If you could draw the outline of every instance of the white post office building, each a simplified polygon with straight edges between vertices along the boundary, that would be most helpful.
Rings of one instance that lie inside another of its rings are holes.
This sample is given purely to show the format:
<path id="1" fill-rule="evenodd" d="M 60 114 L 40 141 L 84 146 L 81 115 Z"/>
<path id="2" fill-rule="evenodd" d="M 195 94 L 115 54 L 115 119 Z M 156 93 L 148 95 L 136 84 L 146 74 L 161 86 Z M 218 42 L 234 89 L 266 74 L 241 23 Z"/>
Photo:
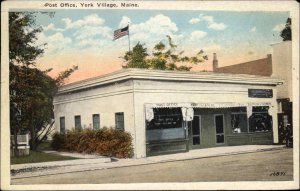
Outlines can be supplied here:
<path id="1" fill-rule="evenodd" d="M 276 97 L 276 86 L 282 84 L 281 80 L 269 77 L 238 74 L 228 74 L 209 72 L 188 72 L 133 69 L 124 69 L 106 75 L 85 80 L 66 85 L 60 88 L 54 100 L 54 108 L 56 127 L 56 131 L 63 132 L 75 128 L 92 128 L 113 127 L 130 133 L 133 137 L 134 157 L 139 158 L 148 156 L 178 152 L 187 152 L 192 149 L 198 149 L 212 147 L 254 144 L 273 144 L 278 142 L 277 106 Z"/>

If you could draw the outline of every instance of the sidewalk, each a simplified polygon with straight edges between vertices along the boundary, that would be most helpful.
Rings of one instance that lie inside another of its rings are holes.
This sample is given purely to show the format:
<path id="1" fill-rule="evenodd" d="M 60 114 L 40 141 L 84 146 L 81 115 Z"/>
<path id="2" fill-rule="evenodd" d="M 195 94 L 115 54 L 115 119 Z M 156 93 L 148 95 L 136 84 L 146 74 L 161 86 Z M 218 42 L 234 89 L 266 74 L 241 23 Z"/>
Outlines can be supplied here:
<path id="1" fill-rule="evenodd" d="M 244 145 L 242 146 L 237 146 L 219 147 L 203 149 L 191 150 L 185 153 L 170 154 L 137 159 L 118 159 L 114 163 L 110 158 L 100 157 L 95 157 L 95 155 L 86 155 L 80 159 L 74 160 L 62 161 L 39 163 L 16 165 L 11 165 L 11 169 L 15 171 L 19 171 L 19 173 L 12 174 L 12 179 L 40 176 L 56 174 L 60 174 L 74 172 L 80 172 L 85 171 L 106 169 L 123 167 L 143 165 L 168 162 L 205 158 L 222 156 L 239 154 L 248 153 L 268 151 L 271 150 L 284 149 L 285 145 Z M 74 156 L 74 154 L 68 153 L 59 153 L 70 156 L 70 154 Z M 75 154 L 76 156 L 81 155 L 79 154 Z"/>

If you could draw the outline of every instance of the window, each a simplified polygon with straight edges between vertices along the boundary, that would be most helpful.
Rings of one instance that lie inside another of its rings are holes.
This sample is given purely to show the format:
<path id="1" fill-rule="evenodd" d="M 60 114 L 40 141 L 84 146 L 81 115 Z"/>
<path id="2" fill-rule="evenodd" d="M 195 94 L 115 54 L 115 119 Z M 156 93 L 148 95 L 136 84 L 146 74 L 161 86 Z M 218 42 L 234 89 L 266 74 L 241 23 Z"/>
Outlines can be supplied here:
<path id="1" fill-rule="evenodd" d="M 259 106 L 261 107 L 253 107 L 252 112 L 253 114 L 250 116 L 249 121 L 249 131 L 252 132 L 265 132 L 272 131 L 272 116 L 269 115 L 268 112 L 269 107 L 263 106 L 264 107 Z"/>
<path id="2" fill-rule="evenodd" d="M 222 114 L 218 114 L 216 115 L 215 116 L 215 120 L 216 136 L 216 142 L 217 144 L 221 144 L 224 143 L 224 121 L 223 116 Z"/>
<path id="3" fill-rule="evenodd" d="M 247 133 L 248 131 L 248 120 L 246 107 L 236 107 L 231 109 L 232 114 L 231 115 L 231 122 L 232 132 L 235 133 Z"/>
<path id="4" fill-rule="evenodd" d="M 93 128 L 95 129 L 99 129 L 100 127 L 100 115 L 98 114 L 93 114 Z"/>
<path id="5" fill-rule="evenodd" d="M 119 113 L 115 113 L 115 121 L 116 129 L 123 130 L 124 132 L 124 113 L 122 112 L 117 112 Z"/>
<path id="6" fill-rule="evenodd" d="M 81 116 L 79 115 L 77 116 L 75 116 L 75 128 L 76 130 L 80 130 L 81 128 Z"/>
<path id="7" fill-rule="evenodd" d="M 247 133 L 248 131 L 248 125 L 247 114 L 241 113 L 235 113 L 231 114 L 231 122 L 232 132 L 235 133 Z"/>
<path id="8" fill-rule="evenodd" d="M 65 133 L 65 117 L 60 117 L 60 133 L 63 134 Z"/>
<path id="9" fill-rule="evenodd" d="M 149 122 L 147 122 L 147 130 L 160 129 L 179 128 L 183 127 L 182 126 L 182 115 L 181 108 L 155 108 L 153 109 L 154 115 L 154 119 Z"/>

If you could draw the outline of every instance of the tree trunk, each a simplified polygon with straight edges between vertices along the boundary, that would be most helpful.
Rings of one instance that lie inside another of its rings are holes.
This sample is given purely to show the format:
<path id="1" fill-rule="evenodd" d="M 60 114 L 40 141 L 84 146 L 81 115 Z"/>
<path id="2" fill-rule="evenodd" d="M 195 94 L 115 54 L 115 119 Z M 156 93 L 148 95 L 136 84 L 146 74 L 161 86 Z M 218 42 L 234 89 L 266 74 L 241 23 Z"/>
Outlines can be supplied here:
<path id="1" fill-rule="evenodd" d="M 13 145 L 14 156 L 17 157 L 19 156 L 18 148 L 17 135 L 17 127 L 14 127 L 14 134 L 13 132 L 14 136 L 13 134 L 14 138 L 14 147 Z"/>
<path id="2" fill-rule="evenodd" d="M 35 129 L 33 123 L 33 114 L 31 114 L 31 116 L 30 123 L 29 123 L 31 127 L 30 126 L 31 137 L 31 141 L 30 139 L 31 144 L 30 146 L 31 150 L 37 151 L 36 150 L 36 140 L 35 142 L 36 136 Z"/>

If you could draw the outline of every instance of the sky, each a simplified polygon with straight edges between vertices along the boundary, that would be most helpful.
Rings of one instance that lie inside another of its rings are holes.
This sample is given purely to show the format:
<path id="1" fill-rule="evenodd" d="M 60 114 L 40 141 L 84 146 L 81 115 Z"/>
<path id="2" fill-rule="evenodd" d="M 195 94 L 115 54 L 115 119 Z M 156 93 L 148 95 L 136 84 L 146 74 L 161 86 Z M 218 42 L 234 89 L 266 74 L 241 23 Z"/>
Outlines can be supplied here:
<path id="1" fill-rule="evenodd" d="M 249 11 L 245 12 L 223 11 L 201 11 L 179 10 L 55 10 L 54 16 L 38 13 L 36 15 L 36 24 L 43 26 L 43 31 L 38 35 L 37 46 L 47 42 L 45 53 L 37 61 L 37 66 L 41 69 L 54 68 L 49 74 L 55 77 L 59 72 L 76 65 L 80 68 L 66 81 L 69 83 L 112 72 L 121 69 L 124 62 L 121 58 L 129 48 L 129 44 L 128 35 L 113 41 L 113 31 L 126 26 L 129 22 L 130 42 L 131 48 L 139 42 L 145 45 L 149 53 L 151 53 L 153 46 L 160 41 L 167 43 L 166 35 L 170 35 L 174 41 L 178 46 L 178 50 L 184 50 L 186 56 L 191 56 L 202 49 L 207 54 L 209 59 L 203 63 L 194 66 L 192 70 L 197 71 L 205 70 L 209 72 L 212 68 L 212 54 L 216 52 L 220 66 L 225 66 L 262 58 L 266 58 L 267 54 L 272 53 L 271 44 L 281 42 L 280 32 L 284 27 L 286 21 L 289 16 L 288 12 Z"/>

